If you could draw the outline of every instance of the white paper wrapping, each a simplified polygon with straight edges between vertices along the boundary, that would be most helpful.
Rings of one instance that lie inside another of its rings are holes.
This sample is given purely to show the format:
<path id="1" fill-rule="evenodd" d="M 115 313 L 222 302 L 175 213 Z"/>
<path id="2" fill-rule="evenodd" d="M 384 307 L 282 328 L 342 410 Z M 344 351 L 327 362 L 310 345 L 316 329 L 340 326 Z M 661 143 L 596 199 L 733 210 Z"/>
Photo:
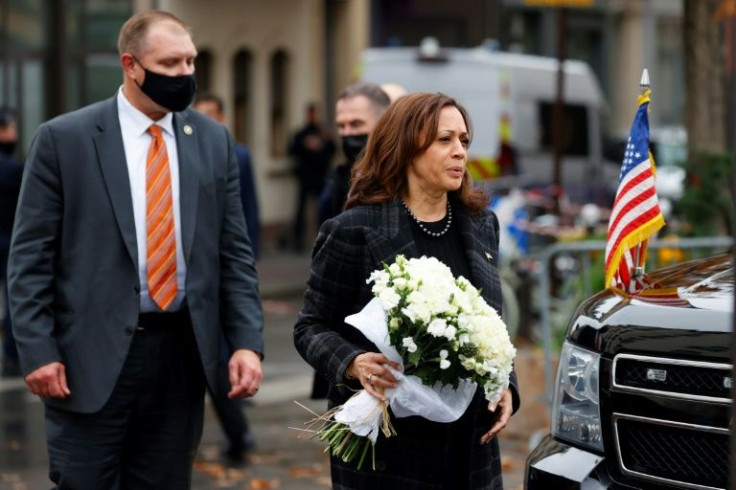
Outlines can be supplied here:
<path id="1" fill-rule="evenodd" d="M 390 368 L 399 383 L 396 389 L 386 389 L 385 394 L 395 417 L 403 417 L 418 415 L 432 421 L 446 423 L 452 422 L 460 418 L 470 404 L 476 390 L 476 383 L 461 379 L 458 389 L 453 389 L 450 385 L 443 386 L 439 383 L 432 387 L 424 385 L 418 377 L 412 375 L 407 376 Z M 348 425 L 353 433 L 366 437 L 375 443 L 379 432 L 381 412 L 380 401 L 362 390 L 343 405 L 342 409 L 335 414 L 335 420 Z M 348 316 L 345 321 L 359 330 L 389 359 L 403 365 L 401 356 L 389 343 L 388 329 L 385 312 L 378 298 L 374 298 L 358 313 Z"/>

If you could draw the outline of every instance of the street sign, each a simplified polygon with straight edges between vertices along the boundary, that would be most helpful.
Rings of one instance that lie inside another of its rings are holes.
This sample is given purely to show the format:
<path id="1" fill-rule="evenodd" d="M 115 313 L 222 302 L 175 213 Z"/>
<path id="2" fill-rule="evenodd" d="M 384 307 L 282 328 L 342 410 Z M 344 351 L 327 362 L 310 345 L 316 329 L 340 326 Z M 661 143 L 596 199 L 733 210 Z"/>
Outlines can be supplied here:
<path id="1" fill-rule="evenodd" d="M 591 7 L 595 5 L 595 0 L 524 0 L 524 6 L 547 7 Z"/>

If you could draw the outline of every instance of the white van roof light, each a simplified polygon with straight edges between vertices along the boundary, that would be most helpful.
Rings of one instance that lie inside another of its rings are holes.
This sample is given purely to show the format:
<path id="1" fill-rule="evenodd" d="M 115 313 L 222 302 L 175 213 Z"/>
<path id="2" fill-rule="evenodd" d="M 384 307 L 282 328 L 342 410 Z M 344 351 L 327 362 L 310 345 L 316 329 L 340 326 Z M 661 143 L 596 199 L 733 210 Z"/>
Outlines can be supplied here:
<path id="1" fill-rule="evenodd" d="M 419 48 L 418 57 L 420 61 L 437 62 L 442 62 L 447 61 L 447 57 L 441 48 L 438 39 L 434 37 L 429 36 L 422 39 Z"/>

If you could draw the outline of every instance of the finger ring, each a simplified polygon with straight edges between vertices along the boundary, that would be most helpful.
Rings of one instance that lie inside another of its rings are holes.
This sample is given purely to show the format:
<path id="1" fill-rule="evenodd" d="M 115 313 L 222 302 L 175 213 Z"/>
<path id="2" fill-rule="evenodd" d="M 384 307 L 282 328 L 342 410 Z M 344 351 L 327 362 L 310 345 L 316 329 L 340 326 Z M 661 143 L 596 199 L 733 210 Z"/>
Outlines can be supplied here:
<path id="1" fill-rule="evenodd" d="M 371 374 L 370 374 L 367 379 L 370 384 L 372 384 L 372 377 L 375 376 L 375 373 Z"/>

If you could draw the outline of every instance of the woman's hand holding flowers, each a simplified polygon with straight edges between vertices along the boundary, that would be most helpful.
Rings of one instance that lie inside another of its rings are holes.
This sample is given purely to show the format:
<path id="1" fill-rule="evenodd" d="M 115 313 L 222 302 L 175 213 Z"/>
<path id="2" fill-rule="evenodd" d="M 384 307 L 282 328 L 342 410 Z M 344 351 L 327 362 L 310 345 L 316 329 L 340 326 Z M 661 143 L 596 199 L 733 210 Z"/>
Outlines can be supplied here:
<path id="1" fill-rule="evenodd" d="M 345 462 L 356 461 L 360 469 L 370 453 L 374 454 L 376 441 L 381 432 L 386 438 L 396 435 L 388 410 L 389 398 L 396 418 L 419 415 L 435 422 L 449 423 L 459 419 L 468 408 L 479 388 L 489 402 L 488 411 L 495 414 L 492 426 L 479 440 L 480 445 L 488 443 L 506 426 L 512 412 L 513 398 L 509 388 L 515 350 L 502 319 L 486 301 L 479 290 L 462 276 L 455 278 L 450 268 L 434 257 L 407 258 L 398 254 L 394 262 L 372 272 L 368 279 L 374 298 L 359 312 L 345 318 L 345 322 L 357 329 L 383 352 L 362 352 L 350 362 L 344 374 L 346 378 L 358 379 L 363 388 L 344 404 L 334 408 L 325 416 L 320 416 L 312 422 L 321 424 L 314 434 L 318 439 L 327 443 L 333 455 Z M 393 373 L 400 370 L 405 376 L 399 383 Z"/>
<path id="2" fill-rule="evenodd" d="M 497 403 L 491 402 L 488 405 L 488 410 L 493 413 L 499 410 L 496 421 L 490 430 L 481 437 L 480 442 L 482 444 L 486 444 L 492 440 L 507 424 L 512 414 L 512 393 L 510 388 L 507 388 L 501 396 L 501 398 Z"/>
<path id="3" fill-rule="evenodd" d="M 400 364 L 390 360 L 384 355 L 380 353 L 366 352 L 355 357 L 346 370 L 346 377 L 359 380 L 364 389 L 373 396 L 383 402 L 387 401 L 384 393 L 384 389 L 389 388 L 396 388 L 397 382 L 387 365 L 398 371 L 402 369 Z"/>

